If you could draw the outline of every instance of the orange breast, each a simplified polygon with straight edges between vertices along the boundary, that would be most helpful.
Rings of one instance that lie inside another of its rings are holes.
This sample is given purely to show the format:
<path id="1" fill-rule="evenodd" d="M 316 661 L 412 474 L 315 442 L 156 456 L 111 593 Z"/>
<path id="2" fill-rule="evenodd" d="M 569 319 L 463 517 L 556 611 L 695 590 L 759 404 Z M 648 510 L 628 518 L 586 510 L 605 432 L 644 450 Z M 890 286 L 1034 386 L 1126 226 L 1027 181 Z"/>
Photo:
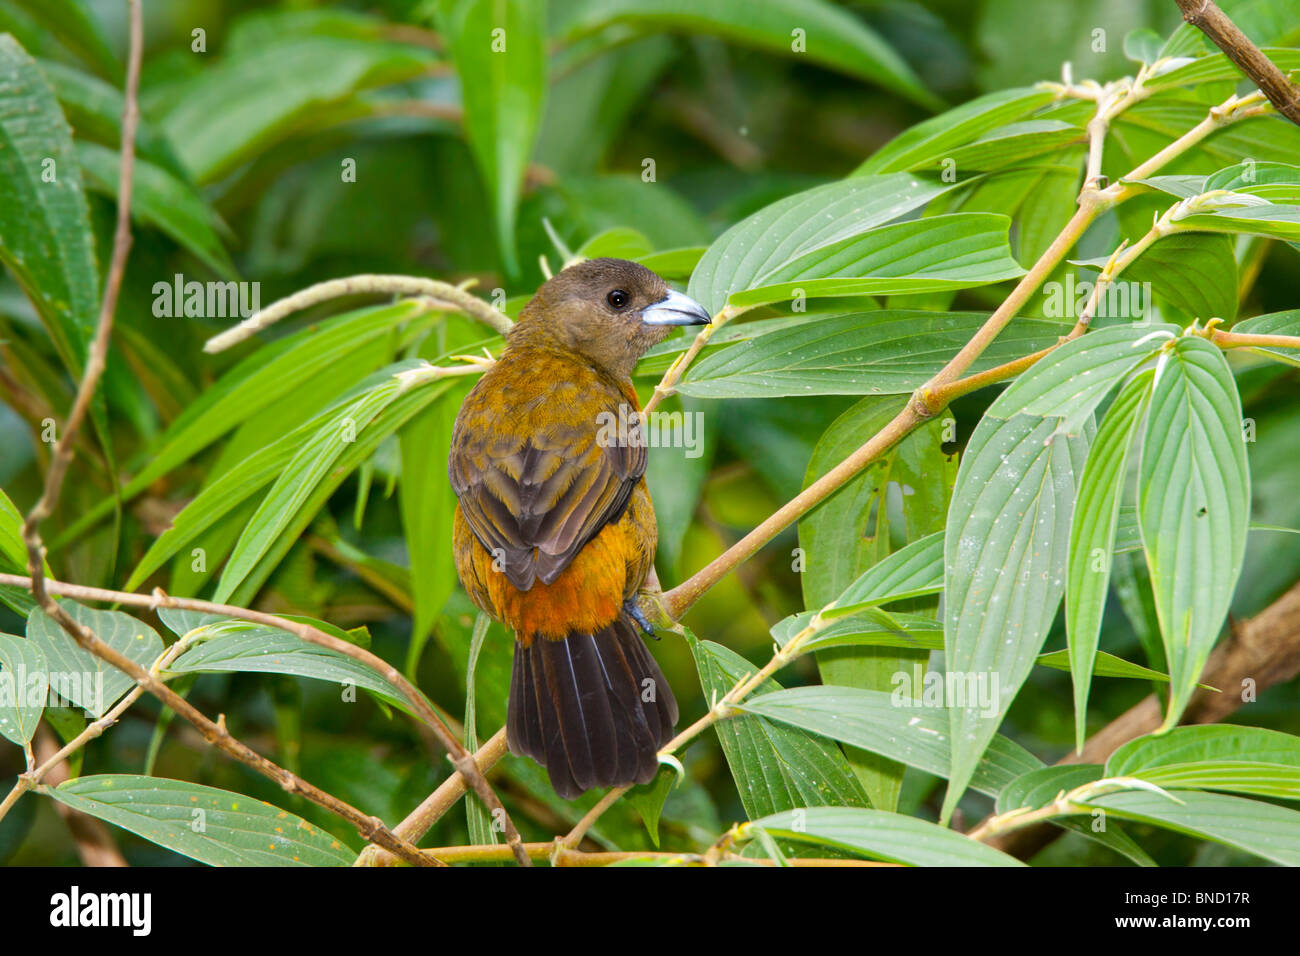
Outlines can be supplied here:
<path id="1" fill-rule="evenodd" d="M 494 558 L 482 547 L 457 508 L 454 526 L 454 551 L 462 582 L 477 605 L 515 631 L 518 639 L 527 647 L 535 636 L 560 640 L 575 632 L 592 633 L 610 624 L 620 612 L 624 600 L 635 594 L 648 576 L 658 535 L 649 494 L 642 482 L 635 489 L 626 512 L 619 521 L 606 525 L 576 556 L 549 586 L 538 579 L 527 592 L 516 589 L 504 573 L 494 567 Z"/>

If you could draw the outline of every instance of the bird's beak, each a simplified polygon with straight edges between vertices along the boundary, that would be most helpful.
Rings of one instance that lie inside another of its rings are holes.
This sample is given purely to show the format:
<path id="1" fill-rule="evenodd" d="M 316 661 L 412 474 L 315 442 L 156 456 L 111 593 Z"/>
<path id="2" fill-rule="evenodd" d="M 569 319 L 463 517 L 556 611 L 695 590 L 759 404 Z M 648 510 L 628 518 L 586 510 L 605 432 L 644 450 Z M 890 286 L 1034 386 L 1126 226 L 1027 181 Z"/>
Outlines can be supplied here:
<path id="1" fill-rule="evenodd" d="M 706 325 L 711 322 L 711 316 L 702 306 L 689 297 L 671 289 L 664 299 L 642 310 L 642 322 L 648 325 L 659 326 L 675 326 Z"/>

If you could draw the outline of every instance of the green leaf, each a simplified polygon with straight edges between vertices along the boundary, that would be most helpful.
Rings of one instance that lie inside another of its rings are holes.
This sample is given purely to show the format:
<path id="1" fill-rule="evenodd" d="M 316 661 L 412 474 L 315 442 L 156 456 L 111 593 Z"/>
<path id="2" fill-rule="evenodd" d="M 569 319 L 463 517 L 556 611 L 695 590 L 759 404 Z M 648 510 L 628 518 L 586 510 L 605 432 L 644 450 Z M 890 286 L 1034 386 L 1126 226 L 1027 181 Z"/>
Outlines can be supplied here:
<path id="1" fill-rule="evenodd" d="M 941 817 L 946 820 L 956 805 L 975 760 L 1000 723 L 1039 652 L 1064 591 L 1070 527 L 1078 478 L 1093 434 L 1092 411 L 1121 378 L 1159 347 L 1150 341 L 1154 332 L 1172 333 L 1171 327 L 1144 325 L 1102 329 L 1066 343 L 1039 362 L 998 397 L 978 425 L 963 455 L 945 540 L 945 651 L 949 672 L 990 681 L 998 699 L 995 713 L 972 705 L 951 708 L 954 766 Z"/>
<path id="2" fill-rule="evenodd" d="M 101 717 L 136 684 L 132 678 L 86 651 L 52 618 L 36 607 L 27 618 L 26 636 L 44 655 L 50 677 L 50 691 L 82 708 L 95 718 Z M 102 641 L 147 670 L 163 652 L 163 644 L 156 631 L 136 618 L 122 612 L 93 610 L 63 598 L 59 603 L 75 621 L 90 629 Z"/>
<path id="3" fill-rule="evenodd" d="M 1217 52 L 1211 55 L 1197 57 L 1189 62 L 1170 61 L 1165 68 L 1143 82 L 1148 91 L 1157 92 L 1182 86 L 1201 86 L 1207 83 L 1229 80 L 1236 81 L 1241 78 L 1241 71 L 1225 54 Z M 1283 73 L 1300 68 L 1300 51 L 1283 47 L 1265 46 L 1260 49 Z M 1167 43 L 1160 56 L 1175 56 L 1181 59 L 1183 54 L 1173 54 Z M 1189 27 L 1188 32 L 1199 39 L 1202 35 L 1194 28 Z"/>
<path id="4" fill-rule="evenodd" d="M 1230 321 L 1238 314 L 1238 270 L 1231 237 L 1225 235 L 1175 234 L 1163 238 L 1146 251 L 1125 270 L 1124 282 L 1150 283 L 1151 291 L 1192 319 L 1207 320 L 1215 316 Z"/>
<path id="5" fill-rule="evenodd" d="M 1138 513 L 1171 679 L 1171 695 L 1163 731 L 1177 724 L 1222 627 L 1242 565 L 1250 507 L 1250 486 L 1241 422 L 1241 408 L 1233 376 L 1221 351 L 1200 337 L 1181 338 L 1160 358 L 1142 446 L 1139 476 Z"/>
<path id="6" fill-rule="evenodd" d="M 762 285 L 760 278 L 822 249 L 842 244 L 928 204 L 933 198 L 955 187 L 923 176 L 899 173 L 893 175 L 865 177 L 824 184 L 772 203 L 733 226 L 711 244 L 691 277 L 688 292 L 714 316 L 727 304 L 729 294 Z"/>
<path id="7" fill-rule="evenodd" d="M 723 720 L 715 727 L 746 813 L 750 819 L 787 809 L 825 804 L 865 806 L 869 801 L 840 750 L 804 732 L 781 726 L 759 717 L 744 715 Z M 721 698 L 741 679 L 756 669 L 736 653 L 711 642 L 701 642 L 688 631 L 686 636 L 693 653 L 706 699 Z M 752 703 L 782 691 L 776 681 L 765 681 L 750 698 Z"/>
<path id="8" fill-rule="evenodd" d="M 1300 309 L 1263 314 L 1240 322 L 1233 326 L 1232 331 L 1253 334 L 1267 334 L 1300 335 Z M 1300 365 L 1300 348 L 1254 347 L 1254 351 L 1281 359 L 1288 364 Z"/>
<path id="9" fill-rule="evenodd" d="M 1164 40 L 1156 31 L 1149 28 L 1143 28 L 1129 31 L 1125 36 L 1123 42 L 1123 50 L 1126 57 L 1137 64 L 1153 64 L 1159 57 Z"/>
<path id="10" fill-rule="evenodd" d="M 782 262 L 752 278 L 749 288 L 733 292 L 727 300 L 731 306 L 748 307 L 807 297 L 878 295 L 954 290 L 1020 277 L 1025 272 L 1009 253 L 1009 217 L 986 213 L 958 213 L 888 225 L 832 242 Z"/>
<path id="11" fill-rule="evenodd" d="M 1066 624 L 1074 692 L 1076 748 L 1081 753 L 1085 739 L 1087 703 L 1105 603 L 1109 588 L 1111 558 L 1130 445 L 1145 412 L 1154 373 L 1146 370 L 1123 387 L 1102 422 L 1083 469 L 1070 532 L 1066 596 Z"/>
<path id="12" fill-rule="evenodd" d="M 666 279 L 687 280 L 698 265 L 706 251 L 706 247 L 695 246 L 670 249 L 654 252 L 635 258 L 637 262 Z"/>
<path id="13" fill-rule="evenodd" d="M 236 278 L 237 272 L 217 233 L 219 221 L 214 211 L 197 191 L 165 169 L 138 157 L 133 171 L 132 214 L 138 221 L 154 226 L 180 244 L 215 272 L 228 278 Z M 116 200 L 121 160 L 117 152 L 93 143 L 82 142 L 77 145 L 77 154 L 88 188 Z"/>
<path id="14" fill-rule="evenodd" d="M 1034 88 L 1016 88 L 987 94 L 912 126 L 881 148 L 854 171 L 854 176 L 902 172 L 936 167 L 955 150 L 980 139 L 997 129 L 1032 115 L 1038 109 L 1052 103 L 1055 98 L 1051 92 Z"/>
<path id="15" fill-rule="evenodd" d="M 1180 214 L 1175 214 L 1173 221 L 1176 228 L 1185 230 L 1256 235 L 1293 241 L 1300 240 L 1300 205 L 1275 204 L 1244 193 L 1230 193 L 1218 196 L 1205 196 L 1184 201 L 1191 204 Z"/>
<path id="16" fill-rule="evenodd" d="M 150 448 L 147 465 L 122 487 L 121 498 L 128 500 L 234 428 L 295 389 L 303 387 L 374 340 L 386 336 L 394 327 L 428 314 L 428 307 L 412 300 L 388 306 L 365 308 L 337 316 L 260 348 L 202 393 Z M 80 530 L 102 517 L 112 505 L 106 501 L 95 508 L 73 528 Z"/>
<path id="17" fill-rule="evenodd" d="M 522 0 L 455 0 L 443 18 L 443 31 L 460 77 L 465 131 L 490 196 L 497 228 L 497 238 L 508 273 L 518 271 L 514 237 L 519 195 L 535 141 L 547 87 L 545 4 Z"/>
<path id="18" fill-rule="evenodd" d="M 588 258 L 609 257 L 635 260 L 643 258 L 652 254 L 653 246 L 650 241 L 643 233 L 629 227 L 616 227 L 605 230 L 589 239 L 578 249 L 576 254 Z"/>
<path id="19" fill-rule="evenodd" d="M 624 798 L 640 815 L 653 844 L 657 849 L 660 845 L 659 824 L 665 803 L 678 779 L 678 774 L 675 768 L 661 765 L 654 779 L 648 783 L 638 785 L 629 789 Z"/>
<path id="20" fill-rule="evenodd" d="M 1022 862 L 1009 855 L 961 834 L 929 822 L 900 814 L 869 809 L 827 807 L 795 810 L 768 816 L 754 822 L 753 826 L 781 838 L 818 844 L 859 853 L 869 857 L 914 866 L 1025 866 Z"/>
<path id="21" fill-rule="evenodd" d="M 803 646 L 804 653 L 828 648 L 858 646 L 908 648 L 928 651 L 944 649 L 942 625 L 930 617 L 914 614 L 893 613 L 885 616 L 889 620 L 874 620 L 854 615 L 839 618 L 821 630 Z M 1106 652 L 1097 652 L 1090 671 L 1090 675 L 1167 682 L 1168 676 L 1160 672 L 1122 659 Z M 779 645 L 784 644 L 807 625 L 813 616 L 813 611 L 786 617 L 771 629 Z M 1041 653 L 1034 660 L 1035 665 L 1070 672 L 1071 666 L 1068 649 Z M 872 607 L 863 607 L 861 611 L 871 611 Z"/>
<path id="22" fill-rule="evenodd" d="M 36 63 L 10 35 L 0 35 L 0 224 L 0 256 L 37 310 L 63 363 L 74 376 L 80 375 L 94 330 L 98 304 L 98 277 L 93 232 L 70 130 L 53 93 Z"/>
<path id="23" fill-rule="evenodd" d="M 64 745 L 68 744 L 84 731 L 87 724 L 86 718 L 82 712 L 71 707 L 47 707 L 43 716 L 47 723 L 53 728 L 59 739 Z M 68 755 L 69 777 L 74 778 L 80 775 L 85 755 L 84 748 L 79 748 Z M 160 718 L 160 722 L 164 722 L 168 719 L 165 715 L 175 713 L 168 710 L 164 712 L 164 716 Z"/>
<path id="24" fill-rule="evenodd" d="M 31 15 L 66 47 L 89 65 L 103 77 L 115 81 L 123 74 L 123 68 L 110 43 L 101 24 L 85 0 L 11 0 Z"/>
<path id="25" fill-rule="evenodd" d="M 1250 160 L 1224 168 L 1207 177 L 1200 192 L 1223 190 L 1253 195 L 1275 203 L 1290 205 L 1300 205 L 1300 166 L 1275 162 L 1258 162 Z"/>
<path id="26" fill-rule="evenodd" d="M 49 689 L 49 677 L 44 656 L 37 645 L 27 640 L 0 632 L 0 734 L 23 747 L 30 742 L 44 711 Z"/>
<path id="27" fill-rule="evenodd" d="M 1047 153 L 1058 153 L 1068 146 L 1086 141 L 1085 131 L 1079 127 L 1059 120 L 1045 119 L 1019 122 L 996 129 L 972 142 L 956 148 L 938 160 L 938 168 L 966 178 L 973 171 L 995 171 L 1021 163 L 1025 160 Z"/>
<path id="28" fill-rule="evenodd" d="M 492 622 L 490 617 L 480 611 L 476 618 L 472 634 L 466 671 L 465 746 L 471 753 L 479 748 L 477 726 L 476 689 L 475 676 L 479 654 Z M 492 820 L 487 808 L 476 796 L 466 796 L 467 827 L 471 842 L 475 844 L 495 844 L 499 842 L 497 829 L 492 826 Z"/>
<path id="29" fill-rule="evenodd" d="M 338 403 L 297 430 L 242 460 L 202 490 L 173 521 L 172 527 L 154 543 L 132 575 L 131 581 L 142 581 L 180 549 L 231 513 L 252 494 L 279 475 L 303 443 L 337 407 Z M 398 397 L 376 417 L 369 428 L 358 434 L 358 440 L 350 444 L 333 469 L 304 502 L 278 542 L 258 564 L 241 589 L 255 590 L 331 494 L 353 470 L 370 457 L 382 440 L 392 434 L 419 411 L 440 398 L 451 385 L 444 383 L 437 386 L 411 390 Z M 235 536 L 232 532 L 226 546 L 233 546 Z"/>
<path id="30" fill-rule="evenodd" d="M 1106 776 L 1138 777 L 1167 789 L 1184 788 L 1223 790 L 1260 796 L 1295 800 L 1300 799 L 1300 737 L 1262 728 L 1227 725 L 1199 725 L 1175 728 L 1166 735 L 1140 737 L 1123 745 L 1112 754 L 1106 765 Z"/>
<path id="31" fill-rule="evenodd" d="M 1178 803 L 1160 794 L 1137 790 L 1102 795 L 1088 800 L 1087 805 L 1102 808 L 1109 814 L 1154 825 L 1239 848 L 1281 865 L 1300 866 L 1300 812 L 1255 800 L 1215 793 L 1178 791 Z"/>
<path id="32" fill-rule="evenodd" d="M 1008 420 L 997 416 L 1010 411 L 1002 402 L 1008 390 L 981 420 L 963 455 L 945 539 L 945 648 L 948 673 L 988 681 L 996 703 L 992 709 L 972 702 L 949 710 L 954 750 L 950 782 L 941 817 L 948 820 L 982 753 L 1038 655 L 1063 593 L 1069 527 L 1077 476 L 1089 443 L 1090 423 L 1075 436 L 1062 431 L 1060 419 L 1018 414 Z"/>
<path id="33" fill-rule="evenodd" d="M 194 75 L 162 122 L 190 174 L 201 184 L 218 179 L 306 126 L 335 124 L 347 98 L 359 90 L 410 79 L 426 71 L 434 61 L 433 54 L 418 47 L 348 37 L 288 35 L 235 56 L 223 58 Z"/>
<path id="34" fill-rule="evenodd" d="M 909 435 L 799 522 L 799 539 L 805 562 L 801 576 L 805 607 L 818 608 L 830 602 L 867 569 L 889 555 L 895 539 L 918 539 L 943 527 L 957 461 L 942 452 L 944 423 L 936 418 Z M 895 649 L 859 644 L 817 649 L 817 664 L 823 683 L 880 690 L 888 689 L 893 675 L 928 657 L 928 651 L 899 643 Z M 814 449 L 804 481 L 805 488 L 858 447 L 865 436 L 876 433 L 904 406 L 901 398 L 871 396 L 859 402 L 832 423 Z M 847 750 L 849 761 L 876 809 L 895 810 L 904 766 L 865 751 Z M 891 488 L 902 502 L 898 522 L 891 520 Z"/>
<path id="35" fill-rule="evenodd" d="M 120 152 L 121 138 L 121 123 L 124 110 L 124 98 L 120 89 L 105 81 L 75 68 L 49 60 L 38 60 L 39 65 L 60 103 L 67 121 L 75 132 L 78 142 L 92 141 Z M 135 143 L 137 161 L 144 160 L 162 168 L 190 186 L 187 172 L 167 138 L 147 119 L 141 118 L 137 128 Z"/>
<path id="36" fill-rule="evenodd" d="M 941 592 L 943 585 L 943 532 L 936 532 L 907 545 L 891 554 L 866 571 L 836 598 L 836 607 L 830 616 L 837 616 L 863 606 L 882 604 Z"/>
<path id="37" fill-rule="evenodd" d="M 309 643 L 282 629 L 215 615 L 184 615 L 164 609 L 159 612 L 168 626 L 189 637 L 192 644 L 167 667 L 170 674 L 243 672 L 293 675 L 363 688 L 404 709 L 410 706 L 403 693 L 368 666 L 332 649 Z"/>
<path id="38" fill-rule="evenodd" d="M 803 687 L 752 697 L 738 707 L 747 714 L 761 716 L 873 752 L 942 777 L 948 777 L 951 759 L 948 708 L 920 703 L 902 688 L 906 681 L 899 681 L 899 688 L 891 693 L 863 689 L 826 686 Z M 995 796 L 1010 780 L 1043 764 L 1027 750 L 1001 735 L 995 735 L 979 760 L 970 779 L 970 786 L 980 792 Z M 935 672 L 928 679 L 942 682 L 943 676 Z"/>
<path id="39" fill-rule="evenodd" d="M 22 537 L 23 515 L 4 491 L 0 488 L 0 564 L 8 565 L 6 570 L 12 569 L 16 573 L 23 573 L 27 563 L 27 549 Z"/>
<path id="40" fill-rule="evenodd" d="M 348 866 L 357 855 L 329 834 L 297 816 L 265 802 L 236 793 L 177 780 L 127 774 L 105 774 L 78 778 L 43 792 L 71 808 L 116 825 L 175 852 L 213 866 Z"/>
<path id="41" fill-rule="evenodd" d="M 398 437 L 400 454 L 399 503 L 411 572 L 411 587 L 415 608 L 406 666 L 406 674 L 413 679 L 424 644 L 443 606 L 458 582 L 452 558 L 452 520 L 457 504 L 446 472 L 452 430 L 459 407 L 470 386 L 466 385 L 452 387 L 446 397 L 422 411 L 403 427 Z"/>
<path id="42" fill-rule="evenodd" d="M 944 367 L 988 317 L 982 313 L 886 310 L 808 319 L 801 323 L 780 326 L 704 356 L 690 368 L 678 390 L 684 394 L 707 398 L 804 396 L 822 394 L 909 394 Z M 971 367 L 977 372 L 1055 344 L 1064 330 L 1059 322 L 1024 318 L 1012 323 Z"/>
<path id="43" fill-rule="evenodd" d="M 998 795 L 995 809 L 999 814 L 1020 808 L 1038 809 L 1054 801 L 1062 791 L 1068 791 L 1100 779 L 1102 775 L 1102 766 L 1093 764 L 1069 765 L 1043 767 L 1020 776 L 1007 785 Z M 1153 859 L 1116 826 L 1096 831 L 1089 824 L 1066 818 L 1056 818 L 1053 823 L 1114 850 L 1141 866 L 1157 866 Z"/>
<path id="44" fill-rule="evenodd" d="M 934 109 L 941 102 L 923 86 L 909 66 L 881 36 L 854 15 L 824 0 L 767 0 L 759 5 L 740 0 L 711 0 L 707 5 L 684 0 L 580 0 L 563 6 L 558 33 L 570 43 L 584 36 L 619 25 L 647 32 L 674 30 L 690 35 L 709 34 L 768 52 L 804 59 L 894 91 L 921 105 Z"/>
<path id="45" fill-rule="evenodd" d="M 997 796 L 996 812 L 1000 814 L 1023 808 L 1038 809 L 1054 801 L 1060 794 L 1100 779 L 1104 769 L 1098 764 L 1072 764 L 1041 767 L 1020 776 L 1008 783 Z"/>
<path id="46" fill-rule="evenodd" d="M 390 376 L 335 412 L 295 453 L 261 502 L 239 539 L 219 579 L 214 600 L 224 604 L 286 529 L 316 488 L 326 477 L 342 454 L 384 409 L 408 387 L 403 376 L 412 373 L 408 370 Z"/>

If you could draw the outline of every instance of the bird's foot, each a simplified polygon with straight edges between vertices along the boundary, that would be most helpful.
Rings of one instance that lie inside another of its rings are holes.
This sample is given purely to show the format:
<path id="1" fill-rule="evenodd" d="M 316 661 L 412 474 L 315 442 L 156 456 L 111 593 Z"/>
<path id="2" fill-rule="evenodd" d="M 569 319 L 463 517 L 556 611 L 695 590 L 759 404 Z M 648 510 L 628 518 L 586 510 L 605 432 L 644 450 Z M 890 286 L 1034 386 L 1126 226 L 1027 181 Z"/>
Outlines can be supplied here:
<path id="1" fill-rule="evenodd" d="M 646 635 L 657 640 L 659 639 L 653 628 L 641 610 L 635 596 L 625 599 L 623 608 L 629 615 L 640 627 Z"/>

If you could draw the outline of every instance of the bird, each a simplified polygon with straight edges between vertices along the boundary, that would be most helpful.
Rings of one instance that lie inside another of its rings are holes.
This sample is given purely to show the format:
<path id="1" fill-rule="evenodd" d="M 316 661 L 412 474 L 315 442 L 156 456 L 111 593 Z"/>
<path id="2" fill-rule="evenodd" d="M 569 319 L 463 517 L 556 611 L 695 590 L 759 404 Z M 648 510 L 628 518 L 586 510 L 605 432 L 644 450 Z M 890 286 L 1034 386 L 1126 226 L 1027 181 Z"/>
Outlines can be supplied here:
<path id="1" fill-rule="evenodd" d="M 640 633 L 654 634 L 637 603 L 637 594 L 651 572 L 658 535 L 653 506 L 644 478 L 648 451 L 631 377 L 638 358 L 678 327 L 709 324 L 709 312 L 646 267 L 624 259 L 591 258 L 570 264 L 540 286 L 508 333 L 504 350 L 463 401 L 452 431 L 447 471 L 458 500 L 453 523 L 453 551 L 460 582 L 475 605 L 514 631 L 515 641 L 506 726 L 508 750 L 545 766 L 554 792 L 568 801 L 593 788 L 622 787 L 651 781 L 658 767 L 658 751 L 672 736 L 679 712 L 673 693 Z"/>

